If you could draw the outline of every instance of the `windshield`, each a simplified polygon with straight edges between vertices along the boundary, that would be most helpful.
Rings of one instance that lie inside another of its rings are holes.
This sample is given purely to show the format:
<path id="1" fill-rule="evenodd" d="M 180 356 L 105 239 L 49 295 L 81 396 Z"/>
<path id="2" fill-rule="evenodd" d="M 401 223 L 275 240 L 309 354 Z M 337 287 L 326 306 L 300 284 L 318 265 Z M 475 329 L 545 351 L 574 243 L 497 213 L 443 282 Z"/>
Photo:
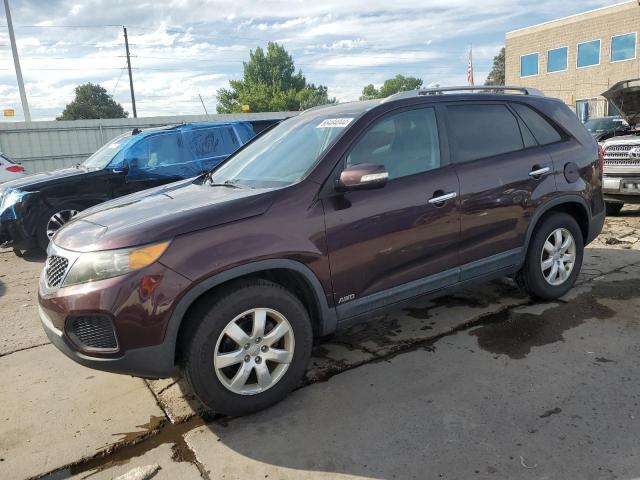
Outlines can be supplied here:
<path id="1" fill-rule="evenodd" d="M 131 136 L 129 132 L 114 139 L 103 146 L 81 164 L 84 168 L 100 170 L 105 168 Z"/>
<path id="2" fill-rule="evenodd" d="M 264 188 L 288 186 L 302 179 L 311 169 L 323 154 L 353 120 L 354 116 L 323 116 L 302 115 L 286 120 L 248 145 L 211 174 L 210 183 L 243 185 L 254 188 Z"/>
<path id="3" fill-rule="evenodd" d="M 596 119 L 593 119 L 586 122 L 585 126 L 590 133 L 596 133 L 613 130 L 622 126 L 622 122 L 620 118 L 600 118 Z"/>

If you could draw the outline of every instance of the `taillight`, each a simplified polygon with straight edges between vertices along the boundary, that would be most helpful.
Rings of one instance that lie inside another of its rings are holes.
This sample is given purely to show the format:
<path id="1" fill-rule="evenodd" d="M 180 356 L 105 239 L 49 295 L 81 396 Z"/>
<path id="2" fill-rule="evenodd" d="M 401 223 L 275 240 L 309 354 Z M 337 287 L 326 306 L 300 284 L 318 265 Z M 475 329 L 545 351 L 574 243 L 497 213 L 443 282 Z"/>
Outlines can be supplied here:
<path id="1" fill-rule="evenodd" d="M 598 143 L 598 163 L 599 175 L 601 179 L 603 175 L 604 161 L 604 150 L 602 144 Z"/>
<path id="2" fill-rule="evenodd" d="M 15 173 L 20 173 L 24 172 L 24 168 L 22 166 L 18 165 L 13 165 L 6 168 L 7 171 Z"/>

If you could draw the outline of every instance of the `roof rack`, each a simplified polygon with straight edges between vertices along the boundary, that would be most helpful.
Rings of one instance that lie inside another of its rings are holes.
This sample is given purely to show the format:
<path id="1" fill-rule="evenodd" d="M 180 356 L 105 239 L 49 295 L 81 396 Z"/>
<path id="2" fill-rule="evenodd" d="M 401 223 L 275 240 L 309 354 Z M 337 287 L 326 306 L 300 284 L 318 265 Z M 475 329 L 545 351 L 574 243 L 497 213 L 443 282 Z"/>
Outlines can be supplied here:
<path id="1" fill-rule="evenodd" d="M 544 96 L 544 93 L 537 89 L 528 87 L 508 86 L 454 86 L 450 87 L 439 87 L 435 88 L 419 89 L 402 92 L 397 93 L 383 99 L 381 103 L 393 100 L 397 100 L 405 98 L 410 98 L 419 96 L 436 95 L 453 92 L 465 92 L 496 93 L 517 92 L 526 95 Z"/>

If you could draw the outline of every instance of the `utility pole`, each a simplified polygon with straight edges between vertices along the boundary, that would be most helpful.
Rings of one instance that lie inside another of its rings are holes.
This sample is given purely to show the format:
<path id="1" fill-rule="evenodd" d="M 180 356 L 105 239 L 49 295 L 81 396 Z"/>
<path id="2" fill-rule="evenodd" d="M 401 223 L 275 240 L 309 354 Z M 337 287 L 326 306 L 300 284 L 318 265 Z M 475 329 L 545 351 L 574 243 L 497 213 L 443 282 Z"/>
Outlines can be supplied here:
<path id="1" fill-rule="evenodd" d="M 15 38 L 12 22 L 8 0 L 4 0 L 4 3 L 6 18 L 12 51 L 17 80 L 25 121 L 31 122 L 31 117 L 28 105 L 19 59 Z"/>
<path id="2" fill-rule="evenodd" d="M 206 115 L 208 116 L 208 112 L 204 103 L 202 97 L 200 93 L 198 93 L 198 95 L 200 99 L 202 105 Z"/>
<path id="3" fill-rule="evenodd" d="M 130 57 L 129 46 L 127 33 L 127 29 L 124 25 L 123 27 L 126 52 L 127 65 L 129 78 L 131 96 L 133 115 L 134 118 L 137 118 L 137 113 L 135 99 L 134 89 L 133 84 L 131 64 Z M 6 5 L 7 0 L 5 0 Z"/>

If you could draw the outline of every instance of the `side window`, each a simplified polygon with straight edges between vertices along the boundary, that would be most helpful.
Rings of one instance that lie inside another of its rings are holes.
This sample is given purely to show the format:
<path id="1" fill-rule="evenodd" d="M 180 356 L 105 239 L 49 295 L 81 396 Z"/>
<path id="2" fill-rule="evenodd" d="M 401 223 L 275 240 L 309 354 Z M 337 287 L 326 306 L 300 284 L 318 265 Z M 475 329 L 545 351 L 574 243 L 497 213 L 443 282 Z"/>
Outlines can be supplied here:
<path id="1" fill-rule="evenodd" d="M 165 134 L 155 135 L 149 138 L 149 168 L 155 168 L 178 164 L 183 162 L 180 141 L 180 132 L 175 132 Z"/>
<path id="2" fill-rule="evenodd" d="M 147 138 L 134 144 L 133 146 L 129 147 L 125 154 L 125 163 L 131 170 L 144 169 L 149 168 L 149 139 Z"/>
<path id="3" fill-rule="evenodd" d="M 497 104 L 469 104 L 465 105 L 451 105 L 447 107 L 447 111 L 449 119 L 449 134 L 454 151 L 454 161 L 459 163 L 498 155 L 523 149 L 524 145 L 518 122 L 514 114 L 505 105 Z"/>
<path id="4" fill-rule="evenodd" d="M 390 179 L 398 178 L 428 171 L 440 167 L 441 163 L 437 126 L 434 108 L 423 108 L 393 114 L 379 121 L 360 138 L 348 155 L 345 163 L 347 167 L 364 163 L 384 165 L 389 174 Z"/>
<path id="5" fill-rule="evenodd" d="M 232 128 L 230 127 L 216 127 L 212 128 L 204 128 L 192 130 L 185 134 L 188 140 L 188 146 L 193 158 L 197 160 L 206 159 L 229 155 L 239 148 L 240 144 Z"/>
<path id="6" fill-rule="evenodd" d="M 182 155 L 179 132 L 172 132 L 164 134 L 156 135 L 143 139 L 128 149 L 125 155 L 125 161 L 131 170 L 144 170 L 167 166 L 182 163 Z"/>
<path id="7" fill-rule="evenodd" d="M 529 107 L 518 103 L 513 103 L 512 106 L 517 113 L 522 118 L 533 134 L 539 144 L 544 145 L 560 141 L 562 138 L 556 129 L 546 120 L 539 114 Z"/>

